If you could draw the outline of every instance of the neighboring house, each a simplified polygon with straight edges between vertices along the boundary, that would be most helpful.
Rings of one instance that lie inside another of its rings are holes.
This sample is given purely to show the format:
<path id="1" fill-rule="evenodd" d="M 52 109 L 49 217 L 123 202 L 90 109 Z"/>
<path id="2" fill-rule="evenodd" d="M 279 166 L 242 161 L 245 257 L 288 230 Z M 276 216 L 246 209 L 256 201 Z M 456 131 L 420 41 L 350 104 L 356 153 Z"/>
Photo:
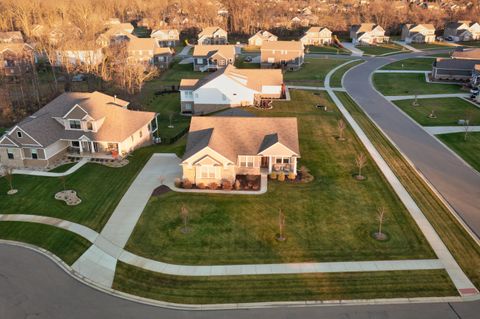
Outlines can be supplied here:
<path id="1" fill-rule="evenodd" d="M 178 45 L 179 43 L 179 31 L 176 29 L 158 29 L 160 30 L 155 30 L 151 33 L 150 37 L 156 39 L 160 47 L 174 47 Z"/>
<path id="2" fill-rule="evenodd" d="M 254 35 L 248 39 L 248 44 L 251 46 L 262 46 L 263 42 L 273 41 L 277 41 L 278 37 L 268 31 L 264 30 L 260 30 Z"/>
<path id="3" fill-rule="evenodd" d="M 330 45 L 332 42 L 332 33 L 328 28 L 316 27 L 311 27 L 311 28 L 307 30 L 305 34 L 300 40 L 305 46 L 310 45 L 315 45 L 313 46 L 322 45 Z"/>
<path id="4" fill-rule="evenodd" d="M 97 43 L 103 47 L 106 47 L 128 41 L 131 37 L 135 37 L 131 34 L 134 30 L 133 24 L 129 23 L 119 23 L 117 24 L 111 24 L 106 32 L 102 33 L 97 39 Z"/>
<path id="5" fill-rule="evenodd" d="M 237 69 L 232 64 L 224 68 L 219 70 L 202 79 L 182 79 L 180 83 L 181 107 L 182 114 L 205 114 L 231 107 L 244 106 L 251 106 L 256 104 L 262 99 L 277 99 L 282 97 L 283 91 L 283 78 L 282 71 L 278 69 L 267 70 L 263 69 Z"/>
<path id="6" fill-rule="evenodd" d="M 474 69 L 476 65 L 480 64 L 480 59 L 476 60 L 472 59 L 461 59 L 437 58 L 433 64 L 432 73 L 432 78 L 439 80 L 471 81 Z"/>
<path id="7" fill-rule="evenodd" d="M 214 70 L 219 68 L 223 68 L 230 64 L 234 64 L 236 56 L 236 50 L 234 45 L 196 45 L 194 48 L 192 58 L 193 56 L 193 61 L 194 71 L 203 71 Z"/>
<path id="8" fill-rule="evenodd" d="M 298 158 L 300 158 L 297 123 L 297 119 L 293 117 L 211 117 L 192 117 L 187 142 L 186 150 L 181 163 L 184 178 L 189 180 L 197 185 L 201 183 L 207 185 L 213 182 L 218 183 L 225 181 L 235 182 L 237 175 L 260 175 L 275 171 L 292 172 L 296 174 Z"/>
<path id="9" fill-rule="evenodd" d="M 129 61 L 137 63 L 141 63 L 147 65 L 155 65 L 160 68 L 164 69 L 168 68 L 169 65 L 172 60 L 173 54 L 172 50 L 169 48 L 161 48 L 155 38 L 138 38 L 134 36 L 130 36 L 128 42 L 127 46 L 128 56 Z"/>
<path id="10" fill-rule="evenodd" d="M 460 21 L 456 22 L 451 22 L 446 25 L 444 32 L 444 39 L 451 37 L 453 41 L 465 41 L 480 40 L 480 24 L 476 22 L 466 21 Z"/>
<path id="11" fill-rule="evenodd" d="M 465 59 L 476 60 L 480 60 L 480 48 L 475 48 L 471 49 L 465 49 L 455 50 L 452 55 L 452 58 L 455 59 Z"/>
<path id="12" fill-rule="evenodd" d="M 471 81 L 472 87 L 479 87 L 480 85 L 480 64 L 476 64 L 472 73 L 472 76 Z M 479 95 L 477 95 L 477 101 L 480 101 Z"/>
<path id="13" fill-rule="evenodd" d="M 13 77 L 20 76 L 32 70 L 34 62 L 34 51 L 32 47 L 24 42 L 22 34 L 16 30 L 12 32 L 0 32 L 0 76 Z"/>
<path id="14" fill-rule="evenodd" d="M 401 40 L 407 43 L 430 43 L 435 41 L 435 27 L 431 24 L 406 24 L 402 26 Z"/>
<path id="15" fill-rule="evenodd" d="M 93 48 L 79 47 L 66 50 L 57 50 L 55 62 L 56 66 L 65 66 L 69 65 L 76 66 L 84 64 L 85 65 L 96 65 L 100 64 L 103 60 L 103 53 L 101 48 Z M 82 45 L 79 42 L 78 46 Z"/>
<path id="16" fill-rule="evenodd" d="M 363 44 L 370 45 L 378 43 L 383 43 L 389 41 L 389 37 L 385 35 L 385 31 L 380 25 L 373 23 L 363 23 L 359 25 L 352 25 L 350 28 L 350 37 L 354 45 L 359 45 Z"/>
<path id="17" fill-rule="evenodd" d="M 98 92 L 88 93 L 74 92 L 76 93 L 64 93 L 27 118 L 16 125 L 0 137 L 0 164 L 15 168 L 28 167 L 46 168 L 65 156 L 102 158 L 111 159 L 118 155 L 122 156 L 141 146 L 151 144 L 153 134 L 157 129 L 155 113 L 149 112 L 132 111 L 127 109 L 128 102 Z"/>
<path id="18" fill-rule="evenodd" d="M 302 42 L 298 41 L 273 41 L 264 43 L 261 48 L 261 68 L 285 68 L 289 70 L 298 70 L 304 62 L 304 46 Z"/>
<path id="19" fill-rule="evenodd" d="M 206 28 L 205 28 L 199 33 L 198 38 L 198 45 L 209 45 L 216 44 L 214 45 L 223 44 L 228 44 L 228 36 L 226 31 L 219 27 L 208 27 Z"/>

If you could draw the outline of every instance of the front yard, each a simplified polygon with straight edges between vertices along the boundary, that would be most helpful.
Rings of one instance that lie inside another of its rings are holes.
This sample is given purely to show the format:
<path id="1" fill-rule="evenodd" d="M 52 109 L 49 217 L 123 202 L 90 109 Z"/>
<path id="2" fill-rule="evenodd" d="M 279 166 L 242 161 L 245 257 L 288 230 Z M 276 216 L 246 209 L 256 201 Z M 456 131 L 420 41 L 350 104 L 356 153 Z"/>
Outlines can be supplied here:
<path id="1" fill-rule="evenodd" d="M 54 199 L 54 194 L 62 190 L 62 184 L 60 178 L 20 175 L 14 175 L 13 181 L 14 187 L 20 191 L 16 194 L 11 196 L 7 195 L 8 184 L 5 178 L 0 178 L 0 214 L 31 214 L 55 217 L 82 224 L 99 232 L 114 210 L 121 198 L 137 175 L 154 152 L 175 152 L 179 154 L 183 154 L 185 138 L 175 144 L 166 146 L 153 146 L 140 149 L 134 152 L 129 158 L 130 163 L 122 168 L 110 168 L 100 164 L 89 163 L 84 166 L 66 178 L 66 188 L 75 190 L 83 202 L 77 206 L 68 206 L 63 202 Z"/>
<path id="2" fill-rule="evenodd" d="M 344 48 L 341 48 L 333 46 L 307 46 L 306 50 L 307 50 L 308 53 L 325 54 L 346 55 L 350 55 L 351 53 L 350 51 Z"/>
<path id="3" fill-rule="evenodd" d="M 441 42 L 435 41 L 437 42 L 427 43 L 414 43 L 408 44 L 415 48 L 421 50 L 427 51 L 428 50 L 447 49 L 454 49 L 455 47 L 454 45 L 448 42 Z"/>
<path id="4" fill-rule="evenodd" d="M 342 116 L 325 94 L 300 91 L 292 91 L 292 102 L 277 102 L 271 111 L 256 111 L 259 116 L 297 116 L 299 125 L 301 157 L 300 165 L 305 165 L 316 178 L 313 182 L 306 184 L 283 183 L 274 181 L 269 182 L 267 194 L 246 196 L 234 195 L 190 194 L 171 192 L 159 197 L 152 197 L 127 244 L 127 250 L 140 255 L 162 261 L 181 264 L 232 264 L 319 261 L 374 260 L 382 259 L 435 258 L 433 253 L 408 213 L 370 158 L 365 169 L 366 181 L 358 182 L 352 176 L 356 172 L 355 157 L 359 152 L 367 153 L 349 128 L 346 133 L 347 141 L 337 141 L 337 120 Z M 389 241 L 379 243 L 370 236 L 377 226 L 376 215 L 379 206 L 385 206 L 388 216 L 385 228 L 389 235 Z M 280 207 L 286 215 L 287 242 L 276 242 L 275 235 L 278 231 L 277 220 Z M 182 224 L 179 215 L 181 205 L 186 205 L 189 212 L 189 224 L 192 230 L 187 235 L 180 232 Z M 326 112 L 314 107 L 319 104 L 326 105 L 332 111 Z"/>
<path id="5" fill-rule="evenodd" d="M 374 56 L 381 55 L 386 55 L 398 53 L 405 53 L 410 51 L 404 47 L 394 43 L 384 43 L 386 44 L 369 45 L 371 46 L 366 45 L 362 46 L 357 46 L 358 49 L 364 52 L 365 55 L 370 55 Z"/>
<path id="6" fill-rule="evenodd" d="M 377 90 L 379 90 L 383 95 L 390 96 L 412 95 L 421 94 L 438 94 L 457 93 L 461 93 L 461 86 L 454 84 L 448 84 L 430 83 L 426 82 L 425 75 L 423 74 L 388 73 L 374 73 L 373 78 L 373 82 Z"/>
<path id="7" fill-rule="evenodd" d="M 470 122 L 474 125 L 478 125 L 480 122 L 480 109 L 461 98 L 440 98 L 436 99 L 417 99 L 418 106 L 413 106 L 412 104 L 415 100 L 406 100 L 394 101 L 395 104 L 421 125 L 426 126 L 454 126 L 458 125 L 458 120 L 470 117 Z M 433 113 L 436 118 L 431 118 L 428 116 Z"/>
<path id="8" fill-rule="evenodd" d="M 394 62 L 386 65 L 381 68 L 381 70 L 412 70 L 431 71 L 432 69 L 432 65 L 435 60 L 435 58 L 408 58 L 410 59 L 406 59 Z"/>
<path id="9" fill-rule="evenodd" d="M 480 173 L 480 132 L 470 132 L 467 136 L 467 140 L 465 140 L 465 133 L 461 133 L 445 134 L 437 135 L 438 138 L 454 151 L 467 162 L 475 169 Z"/>
<path id="10" fill-rule="evenodd" d="M 284 75 L 284 81 L 288 84 L 295 85 L 318 86 L 324 86 L 324 79 L 328 72 L 337 66 L 346 62 L 346 59 L 324 58 L 306 58 L 305 63 L 299 71 L 286 72 Z"/>

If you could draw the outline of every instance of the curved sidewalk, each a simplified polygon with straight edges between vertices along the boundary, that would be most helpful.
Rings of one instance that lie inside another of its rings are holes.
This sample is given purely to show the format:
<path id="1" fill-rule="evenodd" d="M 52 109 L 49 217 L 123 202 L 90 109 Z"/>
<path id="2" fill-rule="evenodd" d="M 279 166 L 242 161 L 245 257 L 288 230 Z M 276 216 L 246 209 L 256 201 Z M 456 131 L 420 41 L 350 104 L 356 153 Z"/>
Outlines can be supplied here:
<path id="1" fill-rule="evenodd" d="M 15 169 L 13 170 L 13 174 L 27 175 L 35 176 L 52 177 L 58 177 L 67 176 L 75 172 L 90 161 L 90 158 L 83 158 L 77 163 L 66 171 L 64 172 L 51 172 L 39 171 L 23 169 Z"/>

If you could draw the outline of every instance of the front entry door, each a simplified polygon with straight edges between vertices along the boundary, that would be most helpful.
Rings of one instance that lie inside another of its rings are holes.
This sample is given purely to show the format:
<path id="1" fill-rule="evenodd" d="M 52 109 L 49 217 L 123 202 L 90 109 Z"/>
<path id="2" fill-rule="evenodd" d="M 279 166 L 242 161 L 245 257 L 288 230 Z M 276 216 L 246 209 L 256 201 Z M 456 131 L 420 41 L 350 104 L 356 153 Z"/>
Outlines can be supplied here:
<path id="1" fill-rule="evenodd" d="M 269 164 L 269 157 L 262 157 L 261 160 L 261 167 L 264 168 L 268 168 Z"/>

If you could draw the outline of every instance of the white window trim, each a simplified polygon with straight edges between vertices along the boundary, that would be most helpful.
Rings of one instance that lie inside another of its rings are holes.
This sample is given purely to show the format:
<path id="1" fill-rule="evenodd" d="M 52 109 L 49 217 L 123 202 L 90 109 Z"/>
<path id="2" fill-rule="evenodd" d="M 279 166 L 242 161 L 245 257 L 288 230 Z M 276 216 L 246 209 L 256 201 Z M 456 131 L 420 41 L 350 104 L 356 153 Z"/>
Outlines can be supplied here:
<path id="1" fill-rule="evenodd" d="M 200 178 L 205 179 L 217 179 L 217 175 L 218 176 L 216 167 L 212 165 L 202 165 L 199 167 L 200 171 Z"/>
<path id="2" fill-rule="evenodd" d="M 256 167 L 255 164 L 255 156 L 239 156 L 239 166 L 241 167 L 252 168 Z"/>
<path id="3" fill-rule="evenodd" d="M 73 119 L 68 119 L 68 128 L 71 130 L 82 130 L 82 122 L 81 120 Z M 76 121 L 80 122 L 80 128 L 72 128 L 71 125 L 72 122 L 76 122 Z"/>

